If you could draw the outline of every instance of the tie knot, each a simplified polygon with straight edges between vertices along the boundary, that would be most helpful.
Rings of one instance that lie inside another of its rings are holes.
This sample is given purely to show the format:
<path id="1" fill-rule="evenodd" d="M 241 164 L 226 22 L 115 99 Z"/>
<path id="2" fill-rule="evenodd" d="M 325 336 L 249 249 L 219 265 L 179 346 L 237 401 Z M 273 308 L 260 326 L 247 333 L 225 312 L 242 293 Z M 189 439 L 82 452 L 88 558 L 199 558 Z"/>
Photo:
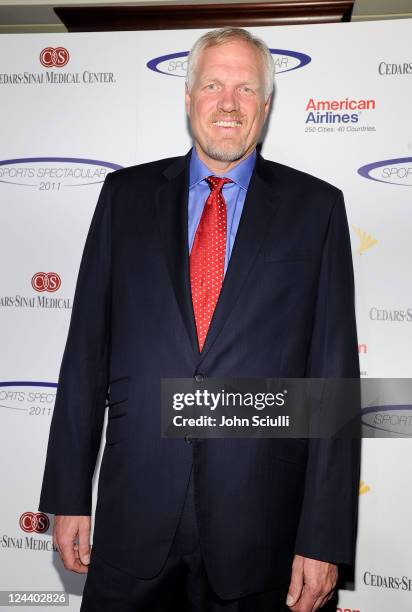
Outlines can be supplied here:
<path id="1" fill-rule="evenodd" d="M 231 179 L 223 177 L 210 176 L 205 179 L 207 182 L 212 192 L 220 192 L 222 189 L 224 184 L 230 183 L 234 182 Z"/>

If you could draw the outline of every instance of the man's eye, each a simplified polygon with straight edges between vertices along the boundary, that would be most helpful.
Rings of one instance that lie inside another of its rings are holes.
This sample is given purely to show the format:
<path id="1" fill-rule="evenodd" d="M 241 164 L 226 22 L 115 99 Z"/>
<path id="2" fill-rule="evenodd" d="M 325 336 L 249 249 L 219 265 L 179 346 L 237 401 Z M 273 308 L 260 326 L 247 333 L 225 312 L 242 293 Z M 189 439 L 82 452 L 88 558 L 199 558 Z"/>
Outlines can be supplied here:
<path id="1" fill-rule="evenodd" d="M 247 86 L 243 86 L 239 88 L 240 92 L 248 94 L 252 94 L 253 92 L 253 90 L 249 87 Z"/>
<path id="2" fill-rule="evenodd" d="M 217 89 L 217 84 L 215 83 L 209 83 L 211 84 L 206 85 L 206 89 L 210 91 L 214 91 L 213 90 Z"/>

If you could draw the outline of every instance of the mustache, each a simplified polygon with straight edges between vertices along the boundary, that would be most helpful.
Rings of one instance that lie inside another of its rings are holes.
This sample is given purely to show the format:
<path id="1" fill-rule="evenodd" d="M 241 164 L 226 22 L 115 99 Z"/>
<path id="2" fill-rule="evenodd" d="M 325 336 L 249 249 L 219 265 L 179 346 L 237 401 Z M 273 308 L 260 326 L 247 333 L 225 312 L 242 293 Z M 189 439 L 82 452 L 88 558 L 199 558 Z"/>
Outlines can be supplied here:
<path id="1" fill-rule="evenodd" d="M 241 123 L 245 122 L 244 121 L 244 115 L 240 114 L 237 112 L 232 112 L 228 113 L 216 113 L 212 114 L 209 118 L 209 121 L 212 123 L 218 121 L 237 121 Z"/>

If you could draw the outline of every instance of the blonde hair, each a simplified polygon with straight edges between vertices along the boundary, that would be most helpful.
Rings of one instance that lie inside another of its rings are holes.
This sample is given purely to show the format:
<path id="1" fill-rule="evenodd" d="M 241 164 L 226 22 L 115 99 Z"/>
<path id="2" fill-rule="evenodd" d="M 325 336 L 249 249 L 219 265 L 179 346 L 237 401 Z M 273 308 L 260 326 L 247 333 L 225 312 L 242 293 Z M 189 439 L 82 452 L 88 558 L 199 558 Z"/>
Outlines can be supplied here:
<path id="1" fill-rule="evenodd" d="M 264 94 L 266 101 L 273 91 L 274 86 L 275 66 L 271 52 L 264 41 L 242 28 L 226 27 L 207 32 L 196 41 L 189 54 L 186 78 L 186 82 L 189 92 L 193 86 L 198 60 L 200 55 L 206 48 L 225 43 L 234 40 L 240 40 L 248 43 L 254 46 L 261 54 L 264 63 L 265 71 L 265 85 Z"/>

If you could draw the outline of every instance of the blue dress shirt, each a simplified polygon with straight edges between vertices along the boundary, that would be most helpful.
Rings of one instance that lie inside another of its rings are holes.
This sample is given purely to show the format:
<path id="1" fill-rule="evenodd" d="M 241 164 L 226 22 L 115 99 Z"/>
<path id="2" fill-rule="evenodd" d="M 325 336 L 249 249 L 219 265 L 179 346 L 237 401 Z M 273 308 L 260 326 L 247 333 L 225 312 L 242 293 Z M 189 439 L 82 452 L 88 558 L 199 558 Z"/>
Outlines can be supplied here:
<path id="1" fill-rule="evenodd" d="M 227 228 L 226 249 L 224 271 L 226 273 L 236 236 L 250 179 L 254 168 L 257 152 L 253 151 L 249 156 L 224 175 L 234 182 L 223 186 L 223 195 L 225 199 L 227 208 Z M 196 231 L 207 199 L 210 193 L 210 189 L 205 179 L 210 175 L 223 176 L 214 174 L 198 157 L 195 146 L 193 147 L 190 161 L 189 176 L 188 226 L 189 253 L 191 251 Z"/>

